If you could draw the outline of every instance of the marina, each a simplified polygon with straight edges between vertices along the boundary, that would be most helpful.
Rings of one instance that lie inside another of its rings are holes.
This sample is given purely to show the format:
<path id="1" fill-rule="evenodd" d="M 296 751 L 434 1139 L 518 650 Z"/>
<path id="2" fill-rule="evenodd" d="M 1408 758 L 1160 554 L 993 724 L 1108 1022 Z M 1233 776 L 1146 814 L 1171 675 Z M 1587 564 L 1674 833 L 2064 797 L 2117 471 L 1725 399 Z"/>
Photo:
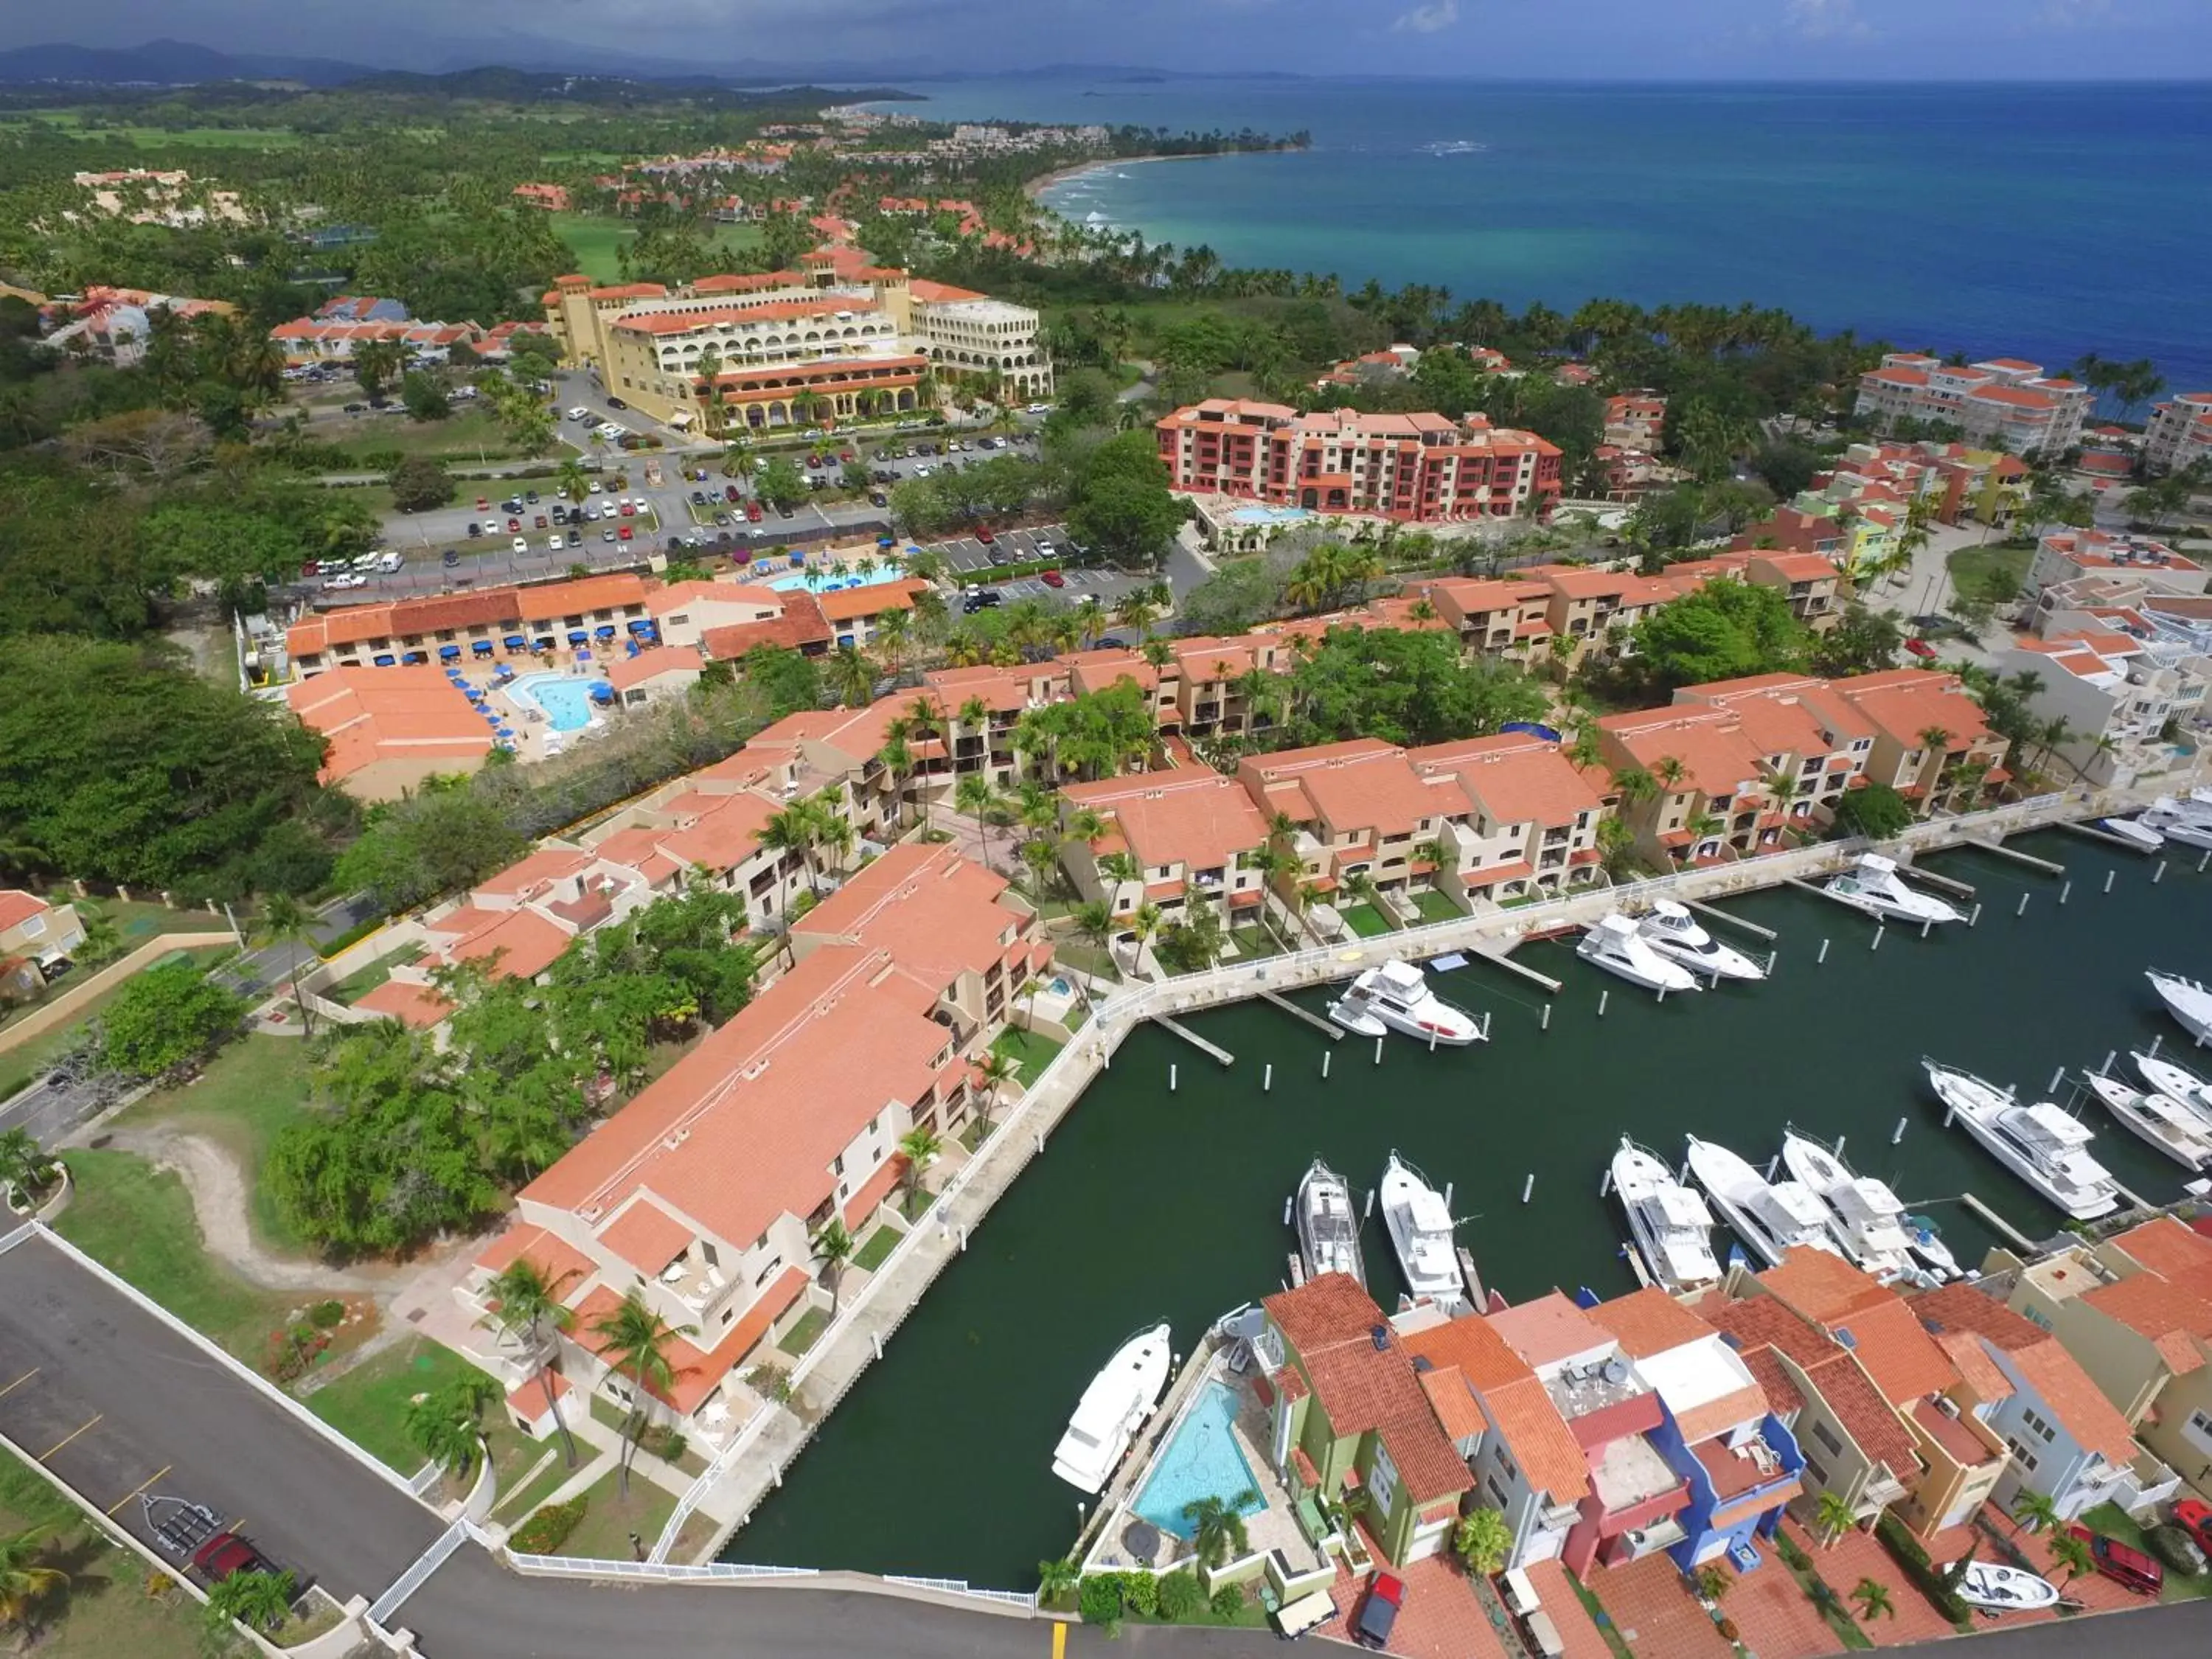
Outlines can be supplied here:
<path id="1" fill-rule="evenodd" d="M 1783 958 L 1772 978 L 1662 1000 L 1632 994 L 1576 957 L 1573 938 L 1522 944 L 1510 974 L 1472 950 L 1468 967 L 1431 974 L 1440 995 L 1492 1013 L 1490 1042 L 1458 1050 L 1392 1039 L 1340 1044 L 1258 1000 L 1176 1017 L 1238 1060 L 1198 1069 L 1180 1038 L 1139 1024 L 866 1371 L 724 1552 L 732 1560 L 866 1569 L 1020 1587 L 1076 1539 L 1079 1496 L 1047 1468 L 1069 1410 L 1116 1337 L 1151 1319 L 1192 1334 L 1288 1279 L 1284 1204 L 1317 1155 L 1350 1188 L 1370 1289 L 1386 1308 L 1406 1289 L 1380 1205 L 1364 1213 L 1394 1148 L 1450 1197 L 1455 1237 L 1491 1289 L 1515 1304 L 1556 1287 L 1613 1295 L 1634 1287 L 1620 1207 L 1600 1187 L 1623 1133 L 1677 1160 L 1687 1133 L 1725 1146 L 1763 1172 L 1790 1126 L 1844 1154 L 1856 1175 L 1880 1181 L 1971 1270 L 1993 1243 L 2051 1237 L 2064 1218 L 1960 1131 L 1948 1131 L 1918 1063 L 1924 1051 L 2033 1098 L 2050 1079 L 2116 1050 L 2189 1057 L 2189 1045 L 2142 976 L 2148 963 L 2191 969 L 2212 902 L 2212 882 L 2121 848 L 2051 833 L 2029 838 L 2028 850 L 2066 864 L 2075 896 L 2057 904 L 2057 878 L 1976 848 L 1932 856 L 1936 874 L 1972 884 L 1989 908 L 1978 925 L 1899 933 L 1876 951 L 1877 921 L 1790 887 L 1729 896 L 1729 913 L 1778 934 Z M 2081 1112 L 2097 1158 L 2132 1193 L 2171 1201 L 2188 1174 L 2090 1103 Z M 1286 994 L 1317 1016 L 1348 980 Z M 936 1525 L 933 1510 L 957 1496 L 962 1525 Z M 1547 1001 L 1527 974 L 1562 982 Z"/>

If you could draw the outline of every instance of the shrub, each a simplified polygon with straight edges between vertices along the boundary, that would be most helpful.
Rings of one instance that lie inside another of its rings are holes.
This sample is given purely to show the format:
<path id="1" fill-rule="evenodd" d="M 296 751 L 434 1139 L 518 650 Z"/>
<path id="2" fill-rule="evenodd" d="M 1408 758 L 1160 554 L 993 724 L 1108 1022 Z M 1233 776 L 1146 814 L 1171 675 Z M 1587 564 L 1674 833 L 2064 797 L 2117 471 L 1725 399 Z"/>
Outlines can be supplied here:
<path id="1" fill-rule="evenodd" d="M 2192 1575 L 2203 1570 L 2203 1556 L 2188 1533 L 2175 1524 L 2168 1522 L 2152 1526 L 2145 1533 L 2145 1547 L 2166 1566 L 2184 1575 Z"/>
<path id="2" fill-rule="evenodd" d="M 308 1322 L 319 1330 L 330 1330 L 342 1323 L 345 1316 L 345 1305 L 343 1301 L 333 1298 L 317 1303 L 308 1309 Z"/>
<path id="3" fill-rule="evenodd" d="M 684 1435 L 671 1425 L 658 1425 L 647 1431 L 641 1437 L 641 1443 L 644 1449 L 670 1463 L 677 1463 L 684 1455 L 688 1443 Z"/>
<path id="4" fill-rule="evenodd" d="M 1108 1626 L 1118 1622 L 1123 1610 L 1120 1575 L 1101 1573 L 1086 1576 L 1081 1580 L 1079 1595 L 1079 1609 L 1083 1622 Z"/>
<path id="5" fill-rule="evenodd" d="M 1217 1618 L 1225 1620 L 1234 1619 L 1245 1605 L 1246 1598 L 1242 1587 L 1228 1585 L 1217 1589 L 1210 1599 L 1211 1610 Z"/>
<path id="6" fill-rule="evenodd" d="M 1893 1514 L 1885 1512 L 1876 1522 L 1875 1534 L 1913 1583 L 1954 1626 L 1962 1630 L 1972 1628 L 1972 1613 L 1932 1563 L 1923 1547 Z"/>
<path id="7" fill-rule="evenodd" d="M 556 1551 L 580 1523 L 587 1510 L 587 1497 L 582 1494 L 567 1502 L 539 1508 L 510 1537 L 510 1547 L 519 1553 L 549 1554 Z"/>
<path id="8" fill-rule="evenodd" d="M 1787 1565 L 1801 1571 L 1811 1566 L 1810 1558 L 1786 1533 L 1778 1532 L 1774 1540 L 1778 1552 Z"/>
<path id="9" fill-rule="evenodd" d="M 1723 1618 L 1717 1622 L 1717 1628 L 1720 1634 L 1725 1640 L 1734 1644 L 1738 1638 L 1738 1629 L 1733 1620 Z"/>
<path id="10" fill-rule="evenodd" d="M 1206 1597 L 1194 1572 L 1189 1568 L 1180 1568 L 1158 1581 L 1157 1602 L 1159 1616 L 1172 1621 L 1182 1622 L 1194 1620 L 1206 1605 Z"/>
<path id="11" fill-rule="evenodd" d="M 1129 1611 L 1145 1617 L 1156 1616 L 1159 1610 L 1159 1583 L 1158 1578 L 1147 1572 L 1131 1572 L 1121 1575 L 1121 1594 L 1125 1606 Z"/>

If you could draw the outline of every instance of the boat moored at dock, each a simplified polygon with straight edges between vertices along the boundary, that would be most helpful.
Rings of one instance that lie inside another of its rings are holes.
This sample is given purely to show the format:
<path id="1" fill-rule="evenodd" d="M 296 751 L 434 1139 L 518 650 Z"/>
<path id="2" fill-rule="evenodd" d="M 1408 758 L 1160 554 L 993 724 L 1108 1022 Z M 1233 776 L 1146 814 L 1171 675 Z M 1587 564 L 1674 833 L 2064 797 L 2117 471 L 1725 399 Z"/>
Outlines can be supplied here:
<path id="1" fill-rule="evenodd" d="M 2171 1016 L 2189 1032 L 2193 1041 L 2201 1046 L 2212 1039 L 2212 988 L 2183 975 L 2149 969 L 2145 975 Z"/>
<path id="2" fill-rule="evenodd" d="M 2130 1051 L 2130 1060 L 2148 1086 L 2195 1112 L 2209 1127 L 2212 1128 L 2212 1086 L 2185 1066 L 2147 1051 Z"/>
<path id="3" fill-rule="evenodd" d="M 1642 988 L 1662 993 L 1701 989 L 1704 984 L 1690 969 L 1663 956 L 1645 939 L 1638 922 L 1619 913 L 1606 916 L 1587 931 L 1577 946 L 1577 954 L 1587 962 Z"/>
<path id="4" fill-rule="evenodd" d="M 2133 848 L 2146 853 L 2156 852 L 2164 846 L 2166 838 L 2160 830 L 2136 818 L 2106 817 L 2099 821 L 2097 827 Z"/>
<path id="5" fill-rule="evenodd" d="M 1794 1178 L 1771 1183 L 1753 1166 L 1726 1146 L 1692 1136 L 1686 1137 L 1686 1159 L 1690 1174 L 1703 1188 L 1724 1222 L 1770 1266 L 1779 1266 L 1790 1247 L 1808 1247 L 1839 1255 L 1843 1254 L 1831 1231 L 1826 1208 L 1806 1187 Z"/>
<path id="6" fill-rule="evenodd" d="M 1364 1271 L 1358 1238 L 1360 1218 L 1345 1180 L 1317 1158 L 1301 1180 L 1295 1200 L 1295 1218 L 1307 1273 L 1310 1276 L 1341 1272 L 1364 1284 Z"/>
<path id="7" fill-rule="evenodd" d="M 2166 842 L 2199 849 L 2212 849 L 2212 805 L 2192 797 L 2184 801 L 2162 796 L 2137 815 L 2137 823 L 2145 830 L 2155 832 Z"/>
<path id="8" fill-rule="evenodd" d="M 1449 1312 L 1465 1301 L 1464 1286 L 1459 1267 L 1451 1218 L 1443 1196 L 1394 1150 L 1380 1182 L 1378 1200 L 1394 1249 L 1412 1296 L 1428 1298 Z"/>
<path id="9" fill-rule="evenodd" d="M 1394 959 L 1364 971 L 1330 1010 L 1332 1018 L 1360 1035 L 1377 1035 L 1376 1024 L 1422 1041 L 1448 1046 L 1466 1046 L 1483 1039 L 1486 1034 L 1483 1022 L 1431 991 L 1422 969 L 1413 963 Z"/>
<path id="10" fill-rule="evenodd" d="M 1746 952 L 1717 941 L 1681 903 L 1662 899 L 1641 920 L 1642 938 L 1657 952 L 1716 981 L 1723 979 L 1759 981 L 1766 977 L 1766 968 Z"/>
<path id="11" fill-rule="evenodd" d="M 1633 1243 L 1651 1277 L 1668 1291 L 1679 1293 L 1717 1282 L 1721 1271 L 1711 1244 L 1715 1219 L 1702 1198 L 1679 1181 L 1657 1157 L 1624 1136 L 1610 1164 L 1611 1183 L 1626 1216 Z"/>
<path id="12" fill-rule="evenodd" d="M 1827 895 L 1884 921 L 1912 925 L 1929 925 L 1961 921 L 1965 915 L 1952 903 L 1911 887 L 1899 877 L 1895 861 L 1884 855 L 1870 853 L 1863 854 L 1850 868 L 1829 878 L 1822 889 Z"/>
<path id="13" fill-rule="evenodd" d="M 2061 1211 L 2075 1220 L 2093 1219 L 2117 1210 L 2121 1199 L 2116 1181 L 2087 1152 L 2094 1133 L 2051 1101 L 2021 1103 L 2011 1093 L 1963 1071 L 1923 1060 L 1930 1085 L 1946 1108 L 1946 1126 L 1954 1121 L 1999 1161 Z"/>
<path id="14" fill-rule="evenodd" d="M 1172 1358 L 1170 1327 L 1164 1322 L 1139 1332 L 1123 1343 L 1085 1389 L 1054 1455 L 1053 1473 L 1085 1493 L 1095 1495 L 1105 1486 L 1167 1387 Z"/>
<path id="15" fill-rule="evenodd" d="M 2112 1078 L 2091 1073 L 2084 1079 L 2088 1087 L 2121 1124 L 2148 1145 L 2195 1173 L 2212 1166 L 2212 1129 L 2196 1111 L 2162 1093 L 2141 1091 Z"/>
<path id="16" fill-rule="evenodd" d="M 1828 1209 L 1833 1231 L 1846 1258 L 1883 1283 L 1932 1277 L 1916 1265 L 1911 1237 L 1902 1222 L 1905 1206 L 1890 1187 L 1877 1178 L 1856 1175 L 1844 1161 L 1839 1153 L 1794 1130 L 1787 1130 L 1783 1141 L 1782 1161 L 1790 1174 Z"/>

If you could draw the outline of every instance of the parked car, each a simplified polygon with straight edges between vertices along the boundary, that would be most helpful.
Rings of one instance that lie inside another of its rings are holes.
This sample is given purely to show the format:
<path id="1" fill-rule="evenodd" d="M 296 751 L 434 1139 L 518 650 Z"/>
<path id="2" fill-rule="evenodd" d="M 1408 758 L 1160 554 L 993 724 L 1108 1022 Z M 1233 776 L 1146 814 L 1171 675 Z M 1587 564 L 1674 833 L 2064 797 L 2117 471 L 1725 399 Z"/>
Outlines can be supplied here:
<path id="1" fill-rule="evenodd" d="M 2162 1587 L 2164 1572 L 2159 1562 L 2131 1547 L 2077 1522 L 2069 1525 L 2068 1533 L 2087 1546 L 2098 1573 L 2137 1594 L 2155 1595 Z"/>
<path id="2" fill-rule="evenodd" d="M 274 1571 L 273 1565 L 252 1544 L 235 1531 L 225 1530 L 217 1533 L 195 1549 L 191 1565 L 211 1583 L 219 1583 L 242 1573 L 252 1571 Z"/>
<path id="3" fill-rule="evenodd" d="M 572 528 L 567 532 L 566 544 L 568 548 L 575 548 L 581 545 L 582 538 L 580 531 Z"/>
<path id="4" fill-rule="evenodd" d="M 1356 1644 L 1378 1650 L 1387 1644 L 1406 1595 L 1404 1583 L 1393 1575 L 1378 1571 L 1374 1577 L 1351 1633 Z"/>
<path id="5" fill-rule="evenodd" d="M 1048 568 L 1040 573 L 1040 579 L 1047 586 L 1055 589 L 1061 589 L 1066 586 L 1064 574 L 1058 568 Z"/>
<path id="6" fill-rule="evenodd" d="M 323 583 L 326 590 L 347 590 L 367 586 L 367 576 L 351 573 L 342 573 L 328 579 Z"/>
<path id="7" fill-rule="evenodd" d="M 547 527 L 548 524 L 548 518 L 544 514 L 541 513 L 535 515 L 535 527 L 541 529 Z"/>
<path id="8" fill-rule="evenodd" d="M 319 561 L 309 559 L 302 562 L 300 568 L 300 574 L 304 577 L 318 576 L 321 571 L 321 566 Z"/>
<path id="9" fill-rule="evenodd" d="M 606 529 L 602 531 L 602 539 L 604 543 L 611 544 L 617 540 L 615 531 L 611 529 Z"/>
<path id="10" fill-rule="evenodd" d="M 489 498 L 480 497 L 476 500 L 475 507 L 481 514 L 489 512 Z"/>
<path id="11" fill-rule="evenodd" d="M 457 550 L 449 548 L 443 550 L 441 554 L 441 563 L 444 568 L 451 568 L 459 565 L 460 555 Z"/>
<path id="12" fill-rule="evenodd" d="M 603 490 L 602 483 L 595 478 L 588 483 L 587 494 L 594 495 L 601 494 Z"/>
<path id="13" fill-rule="evenodd" d="M 547 543 L 547 550 L 549 553 L 557 553 L 563 550 L 563 537 L 556 532 L 549 536 Z"/>
<path id="14" fill-rule="evenodd" d="M 2208 1554 L 2212 1554 L 2212 1505 L 2195 1498 L 2186 1498 L 2176 1502 L 2172 1507 L 2172 1522 L 2190 1534 Z"/>
<path id="15" fill-rule="evenodd" d="M 523 499 L 529 503 L 535 505 L 540 501 L 540 493 L 533 488 L 526 491 Z"/>
<path id="16" fill-rule="evenodd" d="M 1937 650 L 1924 639 L 1914 637 L 1905 641 L 1905 649 L 1910 653 L 1923 659 L 1934 659 L 1938 656 Z"/>
<path id="17" fill-rule="evenodd" d="M 501 503 L 501 510 L 510 514 L 519 514 L 523 509 L 523 501 L 520 495 L 509 497 Z"/>
<path id="18" fill-rule="evenodd" d="M 627 410 L 629 406 L 625 401 L 611 394 L 605 398 L 609 409 L 618 410 Z"/>
<path id="19" fill-rule="evenodd" d="M 874 490 L 870 492 L 868 498 L 870 504 L 878 507 L 884 507 L 888 506 L 887 494 L 880 490 Z"/>
<path id="20" fill-rule="evenodd" d="M 987 547 L 993 545 L 994 541 L 994 532 L 987 526 L 979 525 L 974 532 L 975 539 L 983 545 Z"/>
<path id="21" fill-rule="evenodd" d="M 526 538 L 520 535 L 517 535 L 512 539 L 511 549 L 514 554 L 520 555 L 527 552 L 528 547 Z"/>
<path id="22" fill-rule="evenodd" d="M 759 522 L 763 516 L 759 501 L 747 501 L 744 507 L 744 511 L 747 520 L 751 522 Z"/>
<path id="23" fill-rule="evenodd" d="M 734 504 L 741 500 L 741 492 L 736 483 L 731 483 L 725 486 L 725 496 L 727 501 Z"/>
<path id="24" fill-rule="evenodd" d="M 520 530 L 521 526 L 519 518 L 511 516 L 505 520 L 506 528 L 510 533 Z"/>
<path id="25" fill-rule="evenodd" d="M 621 516 L 627 518 L 634 516 L 637 509 L 635 504 L 632 501 L 626 500 L 621 503 L 619 510 Z"/>
<path id="26" fill-rule="evenodd" d="M 581 406 L 570 408 L 567 412 L 568 419 L 575 422 L 588 422 L 592 417 L 592 410 Z"/>
<path id="27" fill-rule="evenodd" d="M 726 526 L 732 522 L 730 516 L 725 510 L 716 510 L 712 515 L 712 522 L 718 526 Z"/>
<path id="28" fill-rule="evenodd" d="M 346 404 L 343 407 L 343 413 L 353 416 L 357 416 L 367 412 L 367 404 L 356 402 Z"/>
<path id="29" fill-rule="evenodd" d="M 619 539 L 623 541 L 628 541 L 633 538 L 633 526 L 629 524 L 623 524 L 619 526 L 617 533 Z"/>
<path id="30" fill-rule="evenodd" d="M 385 574 L 395 574 L 400 571 L 404 562 L 401 555 L 395 550 L 386 550 L 377 556 L 374 568 L 380 572 Z"/>

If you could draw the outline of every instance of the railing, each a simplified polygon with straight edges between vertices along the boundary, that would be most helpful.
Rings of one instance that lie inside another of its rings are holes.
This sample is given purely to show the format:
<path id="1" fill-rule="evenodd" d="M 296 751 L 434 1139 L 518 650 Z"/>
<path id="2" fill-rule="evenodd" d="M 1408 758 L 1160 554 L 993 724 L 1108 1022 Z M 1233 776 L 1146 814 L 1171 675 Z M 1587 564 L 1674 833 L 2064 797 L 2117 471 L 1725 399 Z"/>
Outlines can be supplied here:
<path id="1" fill-rule="evenodd" d="M 370 1605 L 366 1616 L 380 1626 L 388 1625 L 392 1615 L 471 1536 L 475 1529 L 464 1521 L 456 1521 Z"/>
<path id="2" fill-rule="evenodd" d="M 884 1583 L 1016 1607 L 1033 1611 L 1037 1602 L 1034 1592 L 1012 1592 L 971 1588 L 965 1580 L 891 1575 L 884 1575 Z"/>

